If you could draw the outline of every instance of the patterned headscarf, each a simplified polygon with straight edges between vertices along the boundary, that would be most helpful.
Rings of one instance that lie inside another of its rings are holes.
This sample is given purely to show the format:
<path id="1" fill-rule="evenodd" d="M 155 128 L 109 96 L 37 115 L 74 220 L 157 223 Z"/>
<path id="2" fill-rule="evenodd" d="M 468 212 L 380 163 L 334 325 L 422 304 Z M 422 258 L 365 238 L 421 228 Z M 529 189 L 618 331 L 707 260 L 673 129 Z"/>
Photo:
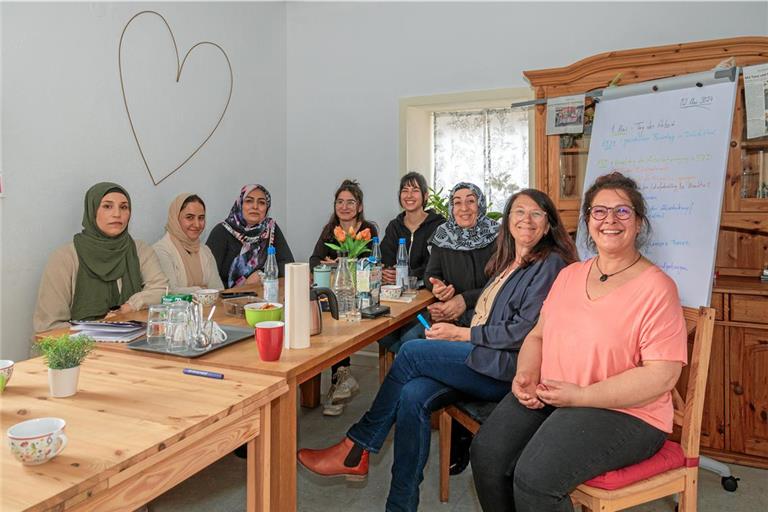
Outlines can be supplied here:
<path id="1" fill-rule="evenodd" d="M 264 186 L 257 184 L 250 184 L 243 187 L 238 198 L 232 207 L 228 217 L 222 224 L 225 229 L 242 244 L 239 256 L 234 259 L 229 269 L 226 284 L 228 288 L 239 286 L 255 271 L 263 267 L 267 256 L 267 247 L 272 244 L 274 233 L 274 220 L 268 216 L 271 205 L 271 195 Z M 255 189 L 259 189 L 264 193 L 267 204 L 267 209 L 265 217 L 260 223 L 254 226 L 249 226 L 243 216 L 243 203 L 246 196 Z"/>
<path id="2" fill-rule="evenodd" d="M 96 220 L 97 211 L 104 196 L 111 192 L 120 192 L 126 197 L 130 209 L 131 205 L 130 196 L 124 188 L 114 183 L 102 182 L 91 187 L 86 193 L 84 201 L 84 210 L 82 222 L 83 229 L 81 233 L 74 235 L 73 240 L 79 263 L 75 286 L 71 315 L 72 320 L 90 320 L 103 317 L 111 308 L 121 306 L 134 294 L 142 290 L 143 284 L 136 246 L 127 229 L 115 237 L 106 236 L 98 227 Z M 117 279 L 121 279 L 121 286 L 118 291 Z"/>
<path id="3" fill-rule="evenodd" d="M 476 185 L 466 182 L 460 182 L 451 189 L 449 200 L 449 220 L 437 228 L 432 236 L 431 243 L 439 247 L 462 251 L 469 251 L 486 247 L 496 240 L 500 228 L 499 224 L 486 216 L 487 207 L 483 192 Z M 476 224 L 470 228 L 462 228 L 456 222 L 453 207 L 454 194 L 460 189 L 468 189 L 477 196 L 478 208 L 478 218 Z"/>

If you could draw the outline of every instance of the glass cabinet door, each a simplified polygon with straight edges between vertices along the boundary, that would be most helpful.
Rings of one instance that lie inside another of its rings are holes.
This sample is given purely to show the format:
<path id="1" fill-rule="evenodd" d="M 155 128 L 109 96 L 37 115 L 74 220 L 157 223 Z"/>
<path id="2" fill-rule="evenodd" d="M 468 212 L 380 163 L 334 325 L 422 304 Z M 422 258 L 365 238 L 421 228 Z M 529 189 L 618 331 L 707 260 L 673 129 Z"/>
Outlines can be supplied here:
<path id="1" fill-rule="evenodd" d="M 746 110 L 744 102 L 743 83 L 737 96 L 731 146 L 731 153 L 729 157 L 729 178 L 726 184 L 726 194 L 725 211 L 738 212 L 768 212 L 768 136 L 750 139 L 746 135 Z"/>
<path id="2" fill-rule="evenodd" d="M 590 136 L 586 134 L 565 134 L 548 136 L 549 168 L 549 191 L 560 210 L 578 210 L 583 192 L 584 181 L 586 173 Z"/>

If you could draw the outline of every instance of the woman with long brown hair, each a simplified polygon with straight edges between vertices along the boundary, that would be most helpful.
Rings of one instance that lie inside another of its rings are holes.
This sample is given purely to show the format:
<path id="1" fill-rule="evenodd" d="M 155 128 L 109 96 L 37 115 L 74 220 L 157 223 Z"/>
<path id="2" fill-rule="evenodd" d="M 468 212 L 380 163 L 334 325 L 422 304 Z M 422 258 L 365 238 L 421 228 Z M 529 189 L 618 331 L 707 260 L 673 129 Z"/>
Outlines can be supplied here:
<path id="1" fill-rule="evenodd" d="M 647 207 L 636 181 L 615 172 L 597 178 L 586 191 L 582 207 L 582 221 L 589 235 L 588 244 L 597 249 L 597 256 L 568 266 L 558 276 L 544 302 L 538 321 L 524 340 L 510 392 L 499 403 L 473 440 L 471 454 L 474 480 L 480 504 L 485 511 L 565 512 L 574 510 L 568 493 L 580 484 L 606 472 L 633 465 L 657 453 L 674 426 L 671 392 L 687 359 L 687 334 L 675 282 L 639 252 L 650 228 Z"/>
<path id="2" fill-rule="evenodd" d="M 369 228 L 372 237 L 379 236 L 375 224 L 366 221 L 364 214 L 363 192 L 359 184 L 353 180 L 345 179 L 334 194 L 334 209 L 328 222 L 322 230 L 309 261 L 311 270 L 320 263 L 335 264 L 339 255 L 336 251 L 328 247 L 325 243 L 336 243 L 333 232 L 336 227 L 341 227 L 346 233 L 351 229 L 356 233 Z M 348 400 L 359 391 L 359 385 L 351 372 L 351 359 L 347 357 L 331 367 L 332 382 L 323 409 L 323 415 L 337 416 L 342 413 Z"/>
<path id="3" fill-rule="evenodd" d="M 348 430 L 346 437 L 336 445 L 321 450 L 301 449 L 297 458 L 308 470 L 323 476 L 346 476 L 352 480 L 367 476 L 369 453 L 380 450 L 391 428 L 396 422 L 392 479 L 387 502 L 387 510 L 417 510 L 419 498 L 419 488 L 430 447 L 430 412 L 468 395 L 480 400 L 498 401 L 508 393 L 515 372 L 517 355 L 523 340 L 536 323 L 542 303 L 559 271 L 576 258 L 575 247 L 565 230 L 552 202 L 543 192 L 527 189 L 512 196 L 506 205 L 495 257 L 491 258 L 487 268 L 492 277 L 478 298 L 470 327 L 462 327 L 448 323 L 436 323 L 426 332 L 428 339 L 410 341 L 404 344 L 368 412 Z"/>

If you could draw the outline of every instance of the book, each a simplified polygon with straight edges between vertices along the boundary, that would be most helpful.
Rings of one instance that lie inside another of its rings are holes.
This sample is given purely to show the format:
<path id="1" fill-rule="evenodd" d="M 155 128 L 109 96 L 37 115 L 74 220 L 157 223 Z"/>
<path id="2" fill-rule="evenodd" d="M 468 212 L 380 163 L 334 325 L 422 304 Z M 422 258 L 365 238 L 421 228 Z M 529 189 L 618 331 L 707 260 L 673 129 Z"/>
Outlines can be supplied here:
<path id="1" fill-rule="evenodd" d="M 74 335 L 80 334 L 88 336 L 100 342 L 126 343 L 140 338 L 145 335 L 146 323 L 138 321 L 119 322 L 97 321 L 72 321 L 70 331 Z"/>

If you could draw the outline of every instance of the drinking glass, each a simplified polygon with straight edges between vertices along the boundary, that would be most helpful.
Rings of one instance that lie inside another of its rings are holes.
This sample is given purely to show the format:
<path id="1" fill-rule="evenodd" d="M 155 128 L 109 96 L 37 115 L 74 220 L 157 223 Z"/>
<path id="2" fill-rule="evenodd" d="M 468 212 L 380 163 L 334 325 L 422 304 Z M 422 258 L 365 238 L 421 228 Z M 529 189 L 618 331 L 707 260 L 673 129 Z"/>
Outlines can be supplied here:
<path id="1" fill-rule="evenodd" d="M 168 352 L 183 352 L 187 347 L 187 329 L 190 317 L 189 308 L 189 303 L 183 302 L 175 302 L 169 305 L 165 335 Z"/>
<path id="2" fill-rule="evenodd" d="M 418 291 L 418 276 L 408 276 L 407 281 L 407 289 L 403 290 L 403 293 L 407 295 L 416 295 Z"/>
<path id="3" fill-rule="evenodd" d="M 165 346 L 166 342 L 166 331 L 168 311 L 168 306 L 164 304 L 156 304 L 149 307 L 146 333 L 147 343 L 149 346 L 159 348 Z"/>

